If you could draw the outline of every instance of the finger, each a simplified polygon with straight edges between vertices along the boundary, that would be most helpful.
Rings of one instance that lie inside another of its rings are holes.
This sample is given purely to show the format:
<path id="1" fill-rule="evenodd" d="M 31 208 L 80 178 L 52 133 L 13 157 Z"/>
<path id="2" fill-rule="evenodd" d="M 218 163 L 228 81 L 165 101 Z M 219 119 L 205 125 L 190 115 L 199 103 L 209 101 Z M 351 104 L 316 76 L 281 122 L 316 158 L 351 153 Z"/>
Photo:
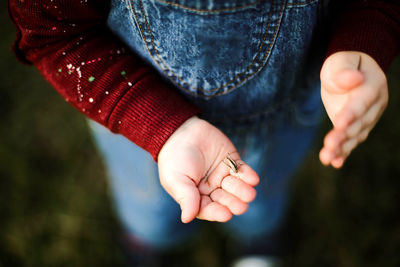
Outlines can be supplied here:
<path id="1" fill-rule="evenodd" d="M 333 151 L 329 150 L 324 147 L 320 150 L 319 155 L 320 160 L 323 165 L 328 166 L 336 157 L 340 156 L 340 148 L 337 149 Z"/>
<path id="2" fill-rule="evenodd" d="M 349 126 L 348 130 L 346 132 L 347 137 L 345 142 L 343 142 L 342 146 L 339 153 L 335 156 L 338 158 L 342 157 L 347 158 L 355 147 L 366 140 L 370 132 L 376 124 L 385 109 L 386 105 L 383 99 L 383 104 L 380 100 L 372 106 L 363 117 L 359 119 Z"/>
<path id="3" fill-rule="evenodd" d="M 199 213 L 197 214 L 197 218 L 203 220 L 222 222 L 224 222 L 228 221 L 232 218 L 232 214 L 228 208 L 224 206 L 217 202 L 213 202 L 211 198 L 208 196 L 203 196 L 205 195 L 201 196 L 201 205 Z"/>
<path id="4" fill-rule="evenodd" d="M 350 139 L 343 144 L 342 147 L 340 155 L 344 157 L 348 157 L 353 149 L 358 145 L 358 140 L 357 138 L 353 138 L 351 139 Z"/>
<path id="5" fill-rule="evenodd" d="M 332 155 L 332 153 L 325 148 L 322 148 L 319 153 L 319 158 L 322 164 L 326 166 L 330 164 L 330 163 L 334 157 L 334 155 Z"/>
<path id="6" fill-rule="evenodd" d="M 321 163 L 325 165 L 329 165 L 332 159 L 336 157 L 337 152 L 340 148 L 341 144 L 346 140 L 346 136 L 345 132 L 340 130 L 334 129 L 333 129 L 325 136 L 324 141 L 324 145 L 319 154 L 319 156 Z"/>
<path id="7" fill-rule="evenodd" d="M 370 131 L 374 127 L 385 108 L 387 104 L 387 102 L 383 96 L 380 93 L 375 100 L 363 105 L 359 105 L 355 108 L 354 117 L 360 116 L 354 120 L 347 128 L 345 134 L 346 138 L 338 137 L 340 131 L 333 131 L 327 135 L 324 141 L 325 146 L 329 149 L 320 152 L 320 159 L 323 164 L 327 165 L 331 159 L 340 155 L 345 155 L 346 158 L 350 152 L 355 148 L 355 146 L 364 141 L 366 137 Z M 345 145 L 342 147 L 340 153 L 334 153 L 335 149 L 335 146 L 341 143 Z M 370 95 L 371 100 L 374 97 Z M 361 101 L 356 103 L 362 103 Z"/>
<path id="8" fill-rule="evenodd" d="M 366 129 L 365 129 L 355 137 L 347 140 L 348 141 L 344 142 L 340 150 L 332 160 L 331 162 L 337 161 L 339 158 L 343 158 L 346 159 L 357 146 L 359 144 L 365 141 L 368 136 L 368 135 L 372 128 L 368 128 Z"/>
<path id="9" fill-rule="evenodd" d="M 346 140 L 346 134 L 344 131 L 335 129 L 333 129 L 325 136 L 324 141 L 324 147 L 328 149 L 333 151 L 337 149 L 340 145 L 342 143 Z"/>
<path id="10" fill-rule="evenodd" d="M 372 129 L 376 124 L 384 111 L 386 107 L 385 103 L 383 101 L 379 101 L 372 106 L 364 115 L 352 124 L 349 127 L 346 132 L 346 134 L 348 138 L 352 138 L 358 135 L 363 131 L 368 128 Z"/>
<path id="11" fill-rule="evenodd" d="M 239 164 L 238 172 L 236 175 L 236 176 L 246 183 L 254 187 L 258 185 L 260 181 L 258 174 L 247 164 L 243 161 L 241 160 L 237 160 L 238 166 Z"/>
<path id="12" fill-rule="evenodd" d="M 329 93 L 340 94 L 347 93 L 351 89 L 361 84 L 364 80 L 364 76 L 359 70 L 361 62 L 361 55 L 358 53 L 345 53 L 339 52 L 332 56 L 327 59 L 324 64 L 321 70 L 321 81 L 325 88 Z"/>
<path id="13" fill-rule="evenodd" d="M 331 165 L 335 168 L 341 168 L 343 165 L 345 161 L 345 157 L 337 157 L 339 158 L 334 158 L 336 159 L 332 160 Z"/>
<path id="14" fill-rule="evenodd" d="M 256 190 L 251 186 L 246 183 L 240 179 L 232 176 L 227 176 L 222 180 L 221 187 L 223 189 L 245 202 L 249 202 L 253 201 L 256 196 Z"/>
<path id="15" fill-rule="evenodd" d="M 372 129 L 372 126 L 371 128 L 367 128 L 362 131 L 357 137 L 358 141 L 358 145 L 359 144 L 363 142 L 367 139 L 369 134 Z"/>
<path id="16" fill-rule="evenodd" d="M 201 181 L 198 187 L 201 194 L 206 195 L 208 195 L 214 190 L 221 187 L 221 183 L 224 177 L 228 176 L 229 175 L 230 169 L 224 162 L 225 158 L 218 163 L 218 164 L 215 169 L 214 169 L 209 173 L 207 177 Z M 237 153 L 233 154 L 234 153 L 230 154 L 233 160 L 238 161 L 239 159 Z"/>
<path id="17" fill-rule="evenodd" d="M 199 185 L 199 190 L 201 194 L 208 195 L 214 190 L 221 187 L 222 180 L 227 176 L 230 175 L 230 167 L 228 166 L 221 160 L 217 167 L 211 172 L 207 178 L 202 180 Z M 256 172 L 248 165 L 238 158 L 237 154 L 236 157 L 232 156 L 232 159 L 237 163 L 238 167 L 238 174 L 234 175 L 246 183 L 252 186 L 256 186 L 259 182 L 259 178 Z"/>
<path id="18" fill-rule="evenodd" d="M 238 198 L 231 194 L 220 188 L 215 189 L 210 195 L 210 198 L 215 202 L 217 202 L 226 207 L 234 214 L 237 215 L 243 214 L 248 208 L 248 204 L 242 201 Z"/>
<path id="19" fill-rule="evenodd" d="M 359 86 L 363 82 L 364 78 L 363 74 L 359 71 L 355 69 L 342 69 L 334 76 L 333 77 L 334 81 L 336 84 L 339 90 L 344 93 L 355 87 Z"/>
<path id="20" fill-rule="evenodd" d="M 333 153 L 328 152 L 326 148 L 322 148 L 319 154 L 320 162 L 326 166 L 331 165 L 336 168 L 340 168 L 343 164 L 344 161 L 346 157 L 345 157 L 340 154 L 341 152 L 336 151 Z"/>
<path id="21" fill-rule="evenodd" d="M 198 189 L 194 181 L 185 175 L 175 174 L 171 180 L 167 181 L 163 180 L 162 183 L 163 186 L 166 190 L 175 200 L 180 206 L 182 212 L 181 215 L 181 220 L 183 223 L 187 223 L 191 221 L 195 218 L 199 211 L 200 203 L 200 194 Z"/>
<path id="22" fill-rule="evenodd" d="M 348 139 L 352 139 L 353 138 L 359 134 L 363 127 L 364 121 L 363 119 L 358 119 L 351 124 L 346 131 L 346 135 Z"/>
<path id="23" fill-rule="evenodd" d="M 367 138 L 369 131 L 367 128 L 366 130 L 360 133 L 355 137 L 351 138 L 345 138 L 337 147 L 333 148 L 328 148 L 324 146 L 321 150 L 319 156 L 320 160 L 322 164 L 327 165 L 332 164 L 333 161 L 337 162 L 337 159 L 342 157 L 347 158 L 350 154 L 353 149 L 360 143 L 364 141 Z"/>
<path id="24" fill-rule="evenodd" d="M 359 88 L 356 94 L 353 94 L 346 103 L 342 109 L 338 114 L 335 119 L 336 121 L 335 126 L 339 129 L 344 129 L 352 123 L 361 117 L 364 116 L 367 111 L 376 103 L 380 103 L 381 97 L 377 90 L 373 90 L 368 88 Z"/>
<path id="25" fill-rule="evenodd" d="M 355 137 L 350 139 L 343 144 L 341 155 L 343 155 L 346 157 L 350 154 L 353 149 L 359 144 L 365 141 L 369 134 L 372 129 L 371 127 L 365 129 L 361 132 Z"/>

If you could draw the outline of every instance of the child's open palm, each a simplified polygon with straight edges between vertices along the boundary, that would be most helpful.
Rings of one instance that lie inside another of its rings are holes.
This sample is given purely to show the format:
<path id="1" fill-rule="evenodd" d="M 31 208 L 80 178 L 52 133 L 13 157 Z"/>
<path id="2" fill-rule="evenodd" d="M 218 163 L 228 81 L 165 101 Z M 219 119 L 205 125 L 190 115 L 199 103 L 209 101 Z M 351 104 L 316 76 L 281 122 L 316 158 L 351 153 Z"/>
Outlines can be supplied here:
<path id="1" fill-rule="evenodd" d="M 340 168 L 353 149 L 360 143 L 364 141 L 379 119 L 387 105 L 388 99 L 388 87 L 385 75 L 377 63 L 368 55 L 364 53 L 352 51 L 334 53 L 325 61 L 321 71 L 321 97 L 328 115 L 332 122 L 334 127 L 326 136 L 324 142 L 324 146 L 320 152 L 320 159 L 323 164 L 327 165 L 331 164 L 334 168 Z"/>
<path id="2" fill-rule="evenodd" d="M 224 222 L 230 220 L 233 214 L 238 215 L 246 211 L 250 202 L 255 198 L 256 192 L 254 188 L 259 183 L 259 177 L 252 169 L 241 160 L 234 146 L 226 135 L 209 123 L 196 117 L 192 117 L 183 124 L 166 142 L 159 154 L 158 159 L 160 181 L 165 190 L 179 203 L 182 211 L 181 220 L 186 223 L 196 218 L 212 221 Z M 238 174 L 230 171 L 229 163 L 226 158 L 228 154 L 238 165 Z"/>

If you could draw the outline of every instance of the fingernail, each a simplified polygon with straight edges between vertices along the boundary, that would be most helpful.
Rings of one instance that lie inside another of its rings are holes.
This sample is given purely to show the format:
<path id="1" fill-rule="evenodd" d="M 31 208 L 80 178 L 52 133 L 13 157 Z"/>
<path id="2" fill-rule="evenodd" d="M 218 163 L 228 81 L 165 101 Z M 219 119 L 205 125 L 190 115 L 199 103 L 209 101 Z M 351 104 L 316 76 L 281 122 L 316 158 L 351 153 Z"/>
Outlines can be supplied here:
<path id="1" fill-rule="evenodd" d="M 327 149 L 325 148 L 323 148 L 320 153 L 321 153 L 321 160 L 324 165 L 329 165 L 332 159 L 331 154 L 332 153 L 327 152 Z"/>
<path id="2" fill-rule="evenodd" d="M 345 158 L 341 157 L 336 159 L 332 162 L 332 166 L 335 168 L 341 168 L 343 166 L 344 162 L 344 159 Z"/>

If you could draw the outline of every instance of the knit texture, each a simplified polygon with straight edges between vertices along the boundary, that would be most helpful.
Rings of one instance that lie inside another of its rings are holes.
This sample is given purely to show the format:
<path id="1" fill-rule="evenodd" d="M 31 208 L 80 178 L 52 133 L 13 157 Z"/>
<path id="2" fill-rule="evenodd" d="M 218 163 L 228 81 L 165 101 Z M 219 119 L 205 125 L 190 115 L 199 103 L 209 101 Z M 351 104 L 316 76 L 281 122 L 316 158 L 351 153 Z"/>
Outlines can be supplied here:
<path id="1" fill-rule="evenodd" d="M 387 71 L 391 63 L 400 50 L 400 1 L 396 0 L 393 1 L 389 0 L 360 0 L 348 5 L 335 19 L 327 53 L 327 56 L 340 51 L 359 51 L 367 54 L 374 58 L 383 70 Z"/>
<path id="2" fill-rule="evenodd" d="M 157 155 L 166 141 L 179 126 L 190 117 L 200 113 L 200 110 L 188 102 L 178 93 L 159 80 L 155 72 L 136 57 L 107 28 L 106 21 L 110 1 L 104 0 L 88 0 L 42 1 L 14 0 L 9 2 L 9 12 L 17 28 L 17 39 L 14 46 L 14 51 L 21 61 L 34 64 L 44 76 L 65 99 L 87 116 L 105 126 L 115 133 L 120 133 L 147 151 L 157 160 Z"/>

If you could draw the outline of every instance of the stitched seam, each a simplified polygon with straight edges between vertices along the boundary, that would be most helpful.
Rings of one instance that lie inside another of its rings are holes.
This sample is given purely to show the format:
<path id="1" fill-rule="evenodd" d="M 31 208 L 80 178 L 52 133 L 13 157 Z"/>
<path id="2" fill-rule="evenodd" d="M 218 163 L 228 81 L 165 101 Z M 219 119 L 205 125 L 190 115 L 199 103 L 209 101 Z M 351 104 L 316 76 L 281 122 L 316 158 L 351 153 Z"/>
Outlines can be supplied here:
<path id="1" fill-rule="evenodd" d="M 271 50 L 272 46 L 272 45 L 274 42 L 275 41 L 271 41 L 271 42 L 263 58 L 260 63 L 260 66 L 252 73 L 249 74 L 244 80 L 240 82 L 234 87 L 230 89 L 225 92 L 222 92 L 215 95 L 218 96 L 227 93 L 231 91 L 237 87 L 244 83 L 258 73 L 259 69 L 262 68 L 263 64 L 261 64 L 262 63 L 264 63 L 267 57 Z M 275 28 L 274 33 L 272 40 L 276 40 L 275 39 L 278 31 L 278 24 Z M 280 19 L 282 14 L 284 7 L 283 9 L 284 5 L 282 5 L 281 8 L 279 15 L 279 17 Z"/>
<path id="2" fill-rule="evenodd" d="M 180 77 L 173 71 L 172 71 L 162 59 L 159 54 L 154 43 L 154 38 L 151 31 L 147 18 L 144 11 L 143 4 L 142 0 L 140 0 L 140 4 L 148 31 L 150 35 L 153 47 L 158 59 L 155 59 L 153 55 L 148 47 L 146 38 L 142 27 L 139 21 L 136 10 L 134 6 L 133 0 L 130 0 L 132 9 L 141 31 L 147 50 L 154 61 L 160 68 L 167 77 L 171 77 L 171 75 L 167 75 L 166 70 L 159 64 L 161 63 L 165 66 L 166 69 L 172 73 L 172 75 L 184 84 L 188 85 L 189 88 L 193 90 L 198 91 L 205 93 L 210 93 L 214 92 L 231 84 L 235 82 L 235 80 L 244 75 L 247 71 L 253 67 L 259 57 L 266 38 L 268 34 L 268 31 L 271 21 L 274 3 L 274 0 L 272 3 L 267 25 L 266 28 L 263 39 L 259 47 L 257 54 L 250 65 L 246 69 L 246 70 L 238 74 L 228 82 L 219 87 L 208 90 L 201 88 L 194 88 Z M 263 62 L 266 58 L 271 49 L 273 42 L 271 41 L 267 50 L 260 62 L 260 66 L 251 73 L 247 74 L 244 78 L 231 88 L 229 90 L 213 95 L 216 96 L 225 94 L 233 90 L 245 82 L 257 73 L 262 66 Z M 197 95 L 197 92 L 193 92 L 172 81 L 173 83 L 186 92 L 192 95 Z M 277 30 L 279 27 L 279 23 L 277 23 L 272 40 L 276 39 Z M 285 4 L 282 4 L 280 9 L 279 18 L 281 18 L 282 13 L 284 9 Z"/>
<path id="3" fill-rule="evenodd" d="M 140 0 L 141 7 L 145 20 L 151 39 L 155 52 L 159 60 L 166 66 L 167 70 L 171 72 L 176 78 L 184 84 L 187 84 L 189 88 L 196 91 L 212 93 L 233 83 L 238 78 L 248 71 L 254 64 L 260 53 L 267 35 L 270 23 L 270 21 L 272 14 L 272 7 L 271 9 L 263 39 L 263 40 L 260 45 L 256 56 L 253 60 L 251 64 L 246 68 L 246 70 L 241 73 L 238 74 L 234 77 L 228 82 L 220 86 L 220 87 L 207 90 L 200 88 L 193 87 L 185 81 L 180 77 L 165 64 L 160 56 L 156 47 L 153 41 L 153 36 L 146 16 L 143 8 L 143 4 L 142 0 Z M 178 86 L 181 88 L 186 91 L 188 91 L 187 89 L 182 87 L 183 86 Z M 231 90 L 237 87 L 236 85 L 235 87 L 231 88 Z"/>
<path id="4" fill-rule="evenodd" d="M 305 2 L 289 3 L 288 2 L 287 7 L 294 7 L 308 4 L 315 1 L 319 1 L 317 0 L 309 0 Z"/>
<path id="5" fill-rule="evenodd" d="M 147 17 L 145 14 L 145 12 L 143 6 L 143 1 L 141 0 L 139 1 L 141 10 L 145 19 L 146 26 L 150 35 L 152 46 L 153 44 L 153 48 L 157 56 L 157 57 L 160 61 L 167 69 L 168 70 L 172 72 L 166 63 L 164 62 L 159 54 L 154 42 L 154 37 L 152 33 L 148 22 Z M 175 73 L 174 74 L 175 76 Z"/>
<path id="6" fill-rule="evenodd" d="M 134 6 L 133 0 L 130 0 L 131 8 L 133 12 L 137 22 L 138 27 L 139 25 L 140 31 L 141 33 L 147 50 L 149 54 L 150 54 L 154 61 L 164 73 L 167 77 L 169 76 L 165 71 L 163 67 L 155 60 L 151 52 L 148 47 L 146 37 L 145 37 L 143 29 L 138 19 L 135 7 Z"/>
<path id="7" fill-rule="evenodd" d="M 136 9 L 134 6 L 133 0 L 129 0 L 130 6 L 131 4 L 131 9 L 133 12 L 137 23 L 135 23 L 139 26 L 141 34 L 145 44 L 146 48 L 146 49 L 153 60 L 157 65 L 162 72 L 164 73 L 166 77 L 170 77 L 170 75 L 168 75 L 164 69 L 154 57 L 149 48 L 147 44 L 147 40 L 144 34 L 144 32 L 140 22 L 139 21 L 136 11 Z M 184 88 L 179 84 L 175 82 L 176 81 L 170 79 L 170 80 L 174 85 L 191 94 L 192 95 L 196 95 L 195 93 L 188 90 Z M 167 65 L 166 68 L 168 68 Z"/>
<path id="8" fill-rule="evenodd" d="M 184 9 L 185 10 L 201 13 L 213 13 L 231 11 L 235 11 L 235 10 L 247 8 L 255 5 L 262 1 L 260 0 L 258 0 L 252 3 L 250 3 L 246 5 L 236 7 L 226 8 L 215 9 L 211 10 L 203 9 L 198 9 L 181 5 L 181 4 L 171 2 L 163 0 L 155 0 L 161 3 L 173 6 Z"/>

